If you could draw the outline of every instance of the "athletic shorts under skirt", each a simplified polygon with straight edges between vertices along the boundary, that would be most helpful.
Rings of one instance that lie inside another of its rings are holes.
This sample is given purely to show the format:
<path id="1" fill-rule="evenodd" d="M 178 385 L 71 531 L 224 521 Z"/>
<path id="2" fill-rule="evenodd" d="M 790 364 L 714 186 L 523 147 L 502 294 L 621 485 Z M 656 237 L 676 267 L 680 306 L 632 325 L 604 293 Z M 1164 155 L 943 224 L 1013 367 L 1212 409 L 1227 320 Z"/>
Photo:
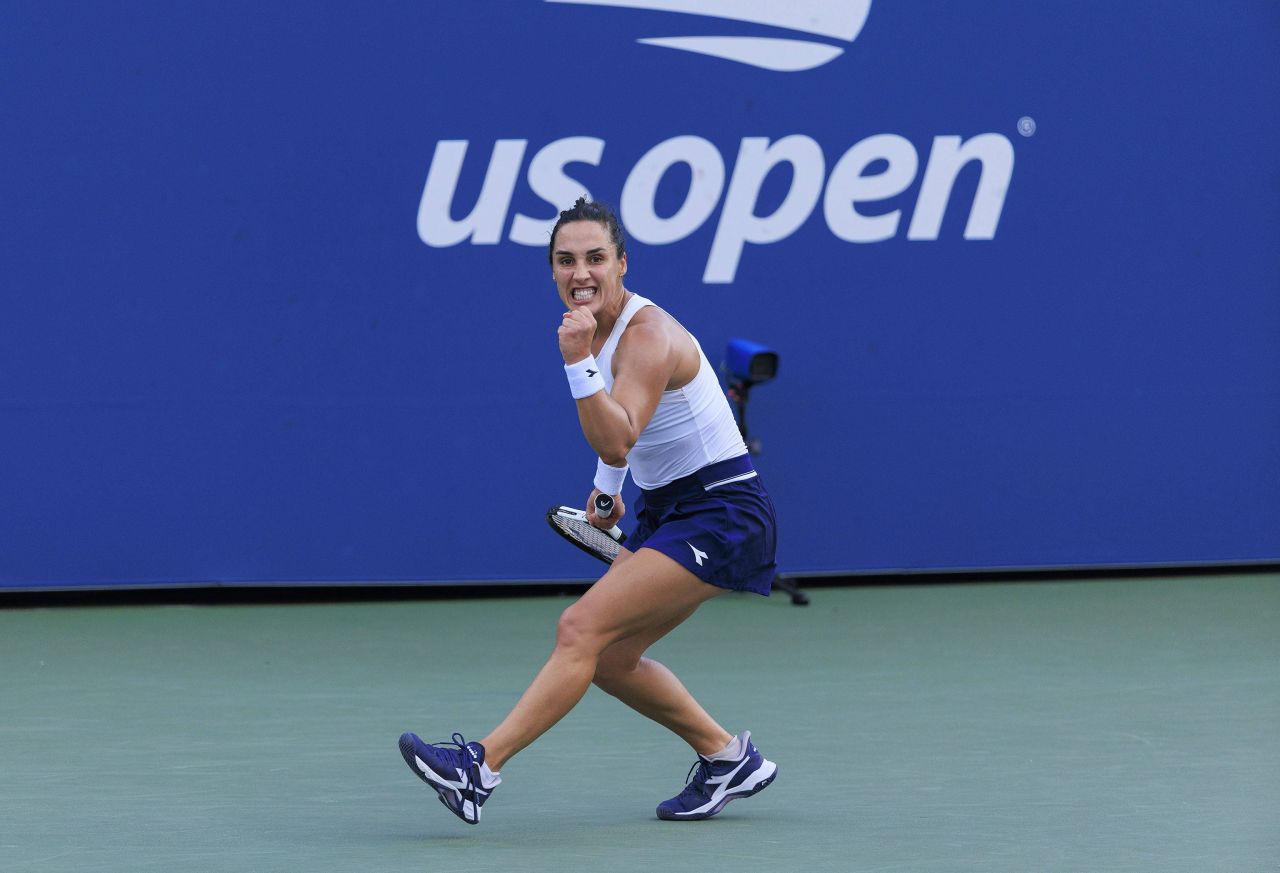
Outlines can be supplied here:
<path id="1" fill-rule="evenodd" d="M 637 525 L 625 544 L 631 552 L 645 546 L 667 555 L 705 582 L 731 590 L 750 591 L 768 597 L 776 571 L 776 535 L 774 506 L 747 454 L 703 467 L 690 475 L 653 490 L 643 490 L 635 506 Z"/>

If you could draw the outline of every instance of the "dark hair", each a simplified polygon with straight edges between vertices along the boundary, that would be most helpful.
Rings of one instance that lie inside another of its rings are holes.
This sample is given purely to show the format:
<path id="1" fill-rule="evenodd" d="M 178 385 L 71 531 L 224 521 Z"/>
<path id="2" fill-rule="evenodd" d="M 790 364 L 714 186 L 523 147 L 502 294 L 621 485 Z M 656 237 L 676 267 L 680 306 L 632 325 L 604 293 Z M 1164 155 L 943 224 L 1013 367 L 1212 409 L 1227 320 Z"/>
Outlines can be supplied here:
<path id="1" fill-rule="evenodd" d="M 561 226 L 567 223 L 578 221 L 595 221 L 603 226 L 615 247 L 617 256 L 620 259 L 626 256 L 626 244 L 624 235 L 617 217 L 610 207 L 597 201 L 587 201 L 585 197 L 579 197 L 572 207 L 561 212 L 551 234 L 548 252 L 549 262 L 554 264 L 554 248 L 556 236 Z"/>

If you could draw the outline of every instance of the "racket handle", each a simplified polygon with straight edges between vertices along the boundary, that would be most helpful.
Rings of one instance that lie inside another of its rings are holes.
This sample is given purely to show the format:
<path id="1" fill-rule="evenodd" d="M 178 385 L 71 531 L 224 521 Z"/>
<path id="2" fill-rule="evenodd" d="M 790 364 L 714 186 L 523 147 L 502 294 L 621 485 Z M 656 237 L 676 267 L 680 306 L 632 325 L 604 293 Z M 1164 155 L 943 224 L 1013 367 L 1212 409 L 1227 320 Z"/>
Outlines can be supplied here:
<path id="1" fill-rule="evenodd" d="M 601 518 L 606 518 L 612 514 L 614 510 L 614 502 L 613 497 L 607 494 L 601 493 L 595 497 L 594 503 L 594 507 L 596 515 Z"/>

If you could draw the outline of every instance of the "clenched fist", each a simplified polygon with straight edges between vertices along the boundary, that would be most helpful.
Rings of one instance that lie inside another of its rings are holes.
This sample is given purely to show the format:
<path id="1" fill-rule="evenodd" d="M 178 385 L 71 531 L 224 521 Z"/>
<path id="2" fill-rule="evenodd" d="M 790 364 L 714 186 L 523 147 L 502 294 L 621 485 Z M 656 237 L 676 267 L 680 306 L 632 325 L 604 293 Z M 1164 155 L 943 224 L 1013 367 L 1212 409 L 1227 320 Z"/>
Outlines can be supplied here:
<path id="1" fill-rule="evenodd" d="M 593 315 L 587 309 L 577 309 L 565 313 L 558 329 L 558 338 L 560 350 L 566 364 L 577 363 L 591 354 L 591 345 L 596 331 L 597 323 Z"/>

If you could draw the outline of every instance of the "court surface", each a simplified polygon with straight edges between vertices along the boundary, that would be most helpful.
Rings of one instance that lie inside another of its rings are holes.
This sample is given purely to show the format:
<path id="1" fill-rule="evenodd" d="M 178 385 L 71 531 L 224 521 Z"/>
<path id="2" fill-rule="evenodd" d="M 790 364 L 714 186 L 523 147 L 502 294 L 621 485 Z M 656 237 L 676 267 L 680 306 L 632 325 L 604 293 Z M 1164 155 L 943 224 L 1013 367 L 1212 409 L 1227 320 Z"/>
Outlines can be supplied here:
<path id="1" fill-rule="evenodd" d="M 705 823 L 663 823 L 653 817 L 656 803 L 679 792 L 693 756 L 676 740 L 595 689 L 564 722 L 512 762 L 477 828 L 456 820 L 404 766 L 395 743 L 404 729 L 441 741 L 456 730 L 477 739 L 505 714 L 548 652 L 563 597 L 263 606 L 0 609 L 0 871 L 638 871 L 1233 871 L 1280 870 L 1280 574 L 1227 576 L 814 589 L 808 609 L 744 594 L 719 598 L 654 649 L 729 730 L 747 730 L 781 770 L 774 786 Z"/>

